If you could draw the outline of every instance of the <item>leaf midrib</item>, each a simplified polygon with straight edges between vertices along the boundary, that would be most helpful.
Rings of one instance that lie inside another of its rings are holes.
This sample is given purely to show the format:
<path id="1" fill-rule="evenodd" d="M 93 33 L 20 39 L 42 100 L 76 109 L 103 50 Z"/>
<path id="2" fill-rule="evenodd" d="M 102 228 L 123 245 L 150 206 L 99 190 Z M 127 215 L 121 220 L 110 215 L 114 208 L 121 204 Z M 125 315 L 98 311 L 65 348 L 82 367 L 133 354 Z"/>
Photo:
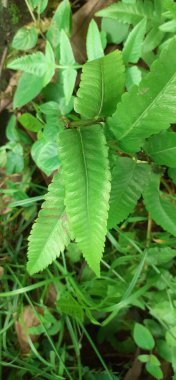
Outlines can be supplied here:
<path id="1" fill-rule="evenodd" d="M 88 223 L 88 228 L 90 232 L 90 221 L 89 204 L 89 184 L 88 171 L 87 166 L 85 153 L 83 140 L 81 132 L 81 128 L 78 129 L 80 137 L 81 150 L 83 159 L 85 176 L 86 193 L 86 211 Z"/>
<path id="2" fill-rule="evenodd" d="M 148 153 L 150 154 L 153 155 L 156 155 L 168 152 L 174 150 L 176 150 L 176 146 L 172 147 L 158 151 Z"/>
<path id="3" fill-rule="evenodd" d="M 100 58 L 100 75 L 101 79 L 100 77 L 101 85 L 101 93 L 100 106 L 99 111 L 97 115 L 98 118 L 101 114 L 103 107 L 105 90 L 104 85 L 104 75 L 103 64 Z"/>
<path id="4" fill-rule="evenodd" d="M 157 95 L 149 105 L 140 115 L 137 120 L 133 123 L 129 129 L 125 131 L 123 135 L 117 139 L 120 141 L 125 137 L 129 135 L 131 132 L 132 131 L 138 128 L 139 125 L 140 127 L 140 121 L 141 119 L 146 117 L 147 114 L 153 106 L 154 103 L 157 102 L 162 95 L 165 90 L 170 84 L 173 80 L 176 75 L 176 71 L 165 85 L 159 92 Z"/>

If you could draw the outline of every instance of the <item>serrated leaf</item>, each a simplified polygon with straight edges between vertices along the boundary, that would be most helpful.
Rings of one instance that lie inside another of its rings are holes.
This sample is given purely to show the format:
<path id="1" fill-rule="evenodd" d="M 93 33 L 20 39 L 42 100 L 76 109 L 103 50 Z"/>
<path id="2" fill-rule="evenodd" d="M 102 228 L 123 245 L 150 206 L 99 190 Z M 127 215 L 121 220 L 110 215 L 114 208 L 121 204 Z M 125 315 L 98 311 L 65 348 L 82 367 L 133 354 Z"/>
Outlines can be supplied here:
<path id="1" fill-rule="evenodd" d="M 138 346 L 139 347 L 146 350 L 151 350 L 154 348 L 155 344 L 153 337 L 149 330 L 144 326 L 142 324 L 136 323 L 135 323 L 133 335 L 135 342 Z"/>
<path id="2" fill-rule="evenodd" d="M 153 136 L 145 143 L 144 148 L 144 149 L 147 153 L 157 164 L 161 165 L 165 165 L 172 168 L 176 168 L 176 133 L 166 131 L 166 132 Z"/>
<path id="3" fill-rule="evenodd" d="M 54 74 L 55 70 L 55 66 L 54 55 L 52 50 L 48 42 L 47 41 L 46 48 L 46 52 L 45 56 L 42 52 L 39 52 L 17 58 L 8 64 L 7 67 L 14 70 L 18 70 L 43 78 L 43 86 L 45 86 L 51 79 Z"/>
<path id="4" fill-rule="evenodd" d="M 62 162 L 64 179 L 66 191 L 65 199 L 66 209 L 74 236 L 86 260 L 93 271 L 98 275 L 100 274 L 100 262 L 104 248 L 108 213 L 108 207 L 110 188 L 110 174 L 107 155 L 108 155 L 105 138 L 101 126 L 93 125 L 94 126 L 66 130 L 60 133 L 59 145 L 60 149 L 60 157 Z"/>
<path id="5" fill-rule="evenodd" d="M 34 223 L 29 237 L 28 254 L 28 260 L 27 268 L 30 274 L 33 274 L 42 270 L 50 264 L 56 259 L 69 243 L 70 239 L 70 236 L 67 218 L 65 211 L 64 200 L 64 187 L 62 178 L 60 173 L 58 173 L 53 177 L 53 182 L 49 185 L 48 192 L 45 196 L 45 201 L 42 206 L 42 208 L 35 223 Z"/>
<path id="6" fill-rule="evenodd" d="M 89 25 L 88 32 L 87 31 L 86 47 L 88 59 L 90 61 L 97 59 L 104 56 L 104 53 L 101 40 L 101 36 L 97 25 L 95 21 L 92 19 Z"/>
<path id="7" fill-rule="evenodd" d="M 69 36 L 71 29 L 71 9 L 70 4 L 68 0 L 63 0 L 58 6 L 51 21 L 51 23 L 47 33 L 47 38 L 53 47 L 56 48 L 59 44 L 60 42 L 61 30 L 64 30 Z"/>
<path id="8" fill-rule="evenodd" d="M 116 106 L 124 87 L 124 66 L 122 60 L 121 52 L 117 50 L 104 57 L 87 63 L 83 67 L 83 71 L 82 71 L 80 87 L 77 93 L 77 98 L 75 99 L 74 110 L 78 113 L 83 117 L 88 119 L 111 115 L 115 110 Z"/>
<path id="9" fill-rule="evenodd" d="M 59 163 L 58 150 L 56 142 L 48 140 L 44 138 L 41 139 L 36 141 L 35 142 L 32 147 L 31 152 L 32 157 L 38 167 L 48 176 L 52 174 L 54 170 L 58 169 Z"/>
<path id="10" fill-rule="evenodd" d="M 19 29 L 15 35 L 12 41 L 12 47 L 15 49 L 25 51 L 31 49 L 37 44 L 38 36 L 37 32 L 35 27 L 30 28 L 26 27 L 23 27 Z"/>
<path id="11" fill-rule="evenodd" d="M 84 316 L 83 308 L 82 307 L 74 297 L 68 292 L 64 292 L 59 299 L 57 305 L 58 303 L 58 307 L 61 311 L 61 312 L 74 318 L 80 321 L 81 322 L 83 322 Z"/>
<path id="12" fill-rule="evenodd" d="M 169 247 L 152 247 L 147 249 L 147 256 L 146 260 L 149 265 L 153 265 L 162 266 L 168 263 L 172 263 L 172 261 L 176 256 L 176 250 Z"/>
<path id="13" fill-rule="evenodd" d="M 147 1 L 141 2 L 141 0 L 137 0 L 136 4 L 130 4 L 119 2 L 115 4 L 113 4 L 106 8 L 101 10 L 96 13 L 96 16 L 102 17 L 106 17 L 116 19 L 122 22 L 131 24 L 135 24 L 145 17 L 146 17 L 151 20 L 155 19 L 154 18 L 153 11 L 153 7 L 152 3 Z"/>
<path id="14" fill-rule="evenodd" d="M 113 169 L 112 174 L 112 179 L 110 199 L 110 205 L 108 221 L 108 229 L 114 227 L 128 217 L 129 214 L 133 211 L 142 192 L 148 177 L 149 171 L 148 165 L 144 164 L 140 164 L 133 160 L 129 158 L 123 157 L 119 157 Z"/>
<path id="15" fill-rule="evenodd" d="M 148 182 L 144 192 L 143 193 L 144 201 L 146 208 L 150 214 L 152 219 L 165 230 L 175 236 L 176 236 L 176 205 L 174 200 L 170 201 L 167 194 L 163 193 L 160 194 L 160 175 L 151 172 L 151 176 L 149 182 Z"/>
<path id="16" fill-rule="evenodd" d="M 146 30 L 146 26 L 147 22 L 146 19 L 143 19 L 135 26 L 128 36 L 127 40 L 125 42 L 123 50 L 123 59 L 125 63 L 126 64 L 130 62 L 131 63 L 137 63 L 139 59 L 141 56 L 142 49 L 142 45 Z"/>
<path id="17" fill-rule="evenodd" d="M 169 128 L 170 124 L 176 122 L 176 98 L 175 94 L 176 88 L 176 56 L 174 52 L 176 49 L 176 39 L 170 43 L 167 49 L 163 50 L 159 59 L 152 64 L 150 73 L 145 76 L 138 87 L 132 87 L 131 90 L 123 95 L 121 103 L 118 104 L 117 109 L 113 116 L 109 121 L 110 128 L 119 142 L 120 148 L 127 152 L 137 152 L 143 144 L 145 138 Z"/>
<path id="18" fill-rule="evenodd" d="M 24 72 L 21 76 L 19 80 L 17 88 L 14 96 L 13 103 L 13 107 L 15 108 L 24 106 L 25 104 L 29 102 L 37 96 L 40 92 L 44 86 L 43 79 L 34 75 L 27 73 Z"/>

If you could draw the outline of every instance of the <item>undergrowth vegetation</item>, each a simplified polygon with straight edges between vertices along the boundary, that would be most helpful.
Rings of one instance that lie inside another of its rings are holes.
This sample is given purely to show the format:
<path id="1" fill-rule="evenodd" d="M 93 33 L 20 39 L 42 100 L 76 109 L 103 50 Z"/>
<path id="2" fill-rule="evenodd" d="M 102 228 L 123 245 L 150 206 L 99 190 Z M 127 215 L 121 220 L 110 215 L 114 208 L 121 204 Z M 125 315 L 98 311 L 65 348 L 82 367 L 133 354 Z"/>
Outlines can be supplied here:
<path id="1" fill-rule="evenodd" d="M 18 30 L 12 41 L 7 58 L 6 67 L 17 72 L 18 81 L 13 98 L 13 105 L 5 133 L 6 143 L 0 147 L 1 201 L 0 206 L 2 221 L 1 227 L 2 243 L 0 259 L 0 377 L 24 379 L 134 380 L 141 379 L 176 379 L 176 281 L 175 277 L 176 237 L 176 64 L 176 3 L 171 0 L 121 0 L 99 10 L 89 24 L 85 40 L 86 56 L 83 60 L 79 59 L 72 34 L 74 23 L 71 4 L 68 0 L 62 0 L 55 10 L 51 20 L 46 17 L 49 4 L 47 0 L 25 0 L 33 22 Z"/>

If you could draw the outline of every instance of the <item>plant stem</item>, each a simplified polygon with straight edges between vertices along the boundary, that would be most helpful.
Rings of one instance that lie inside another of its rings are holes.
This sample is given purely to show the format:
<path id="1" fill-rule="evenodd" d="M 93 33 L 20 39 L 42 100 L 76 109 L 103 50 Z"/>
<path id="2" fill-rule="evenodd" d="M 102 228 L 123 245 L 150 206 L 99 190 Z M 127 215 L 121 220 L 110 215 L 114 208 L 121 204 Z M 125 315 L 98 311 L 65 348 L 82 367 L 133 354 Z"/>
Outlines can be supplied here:
<path id="1" fill-rule="evenodd" d="M 34 22 L 36 23 L 36 19 L 29 4 L 28 1 L 29 0 L 25 0 L 25 2 L 29 11 L 30 14 Z"/>
<path id="2" fill-rule="evenodd" d="M 102 118 L 96 118 L 98 119 L 85 120 L 81 120 L 73 121 L 69 123 L 68 122 L 69 127 L 73 128 L 72 127 L 90 126 L 96 124 L 98 124 L 104 122 L 104 119 Z"/>
<path id="3" fill-rule="evenodd" d="M 147 227 L 146 242 L 146 247 L 148 248 L 150 246 L 151 238 L 152 222 L 152 220 L 149 213 L 148 215 L 148 223 Z"/>

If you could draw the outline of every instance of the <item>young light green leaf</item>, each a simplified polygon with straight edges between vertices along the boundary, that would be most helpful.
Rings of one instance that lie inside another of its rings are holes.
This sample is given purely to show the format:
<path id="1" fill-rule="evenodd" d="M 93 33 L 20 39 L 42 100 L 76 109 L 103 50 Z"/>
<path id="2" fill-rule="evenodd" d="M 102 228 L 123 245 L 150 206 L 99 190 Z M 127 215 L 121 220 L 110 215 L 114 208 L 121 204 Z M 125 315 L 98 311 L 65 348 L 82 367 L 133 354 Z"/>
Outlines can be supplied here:
<path id="1" fill-rule="evenodd" d="M 128 36 L 127 40 L 125 42 L 123 50 L 123 59 L 125 63 L 125 64 L 132 63 L 137 63 L 139 59 L 141 56 L 142 49 L 142 45 L 146 31 L 146 26 L 147 22 L 145 18 L 139 22 L 133 29 Z"/>
<path id="2" fill-rule="evenodd" d="M 163 373 L 159 365 L 156 365 L 152 363 L 151 358 L 146 364 L 146 369 L 148 373 L 152 375 L 152 377 L 156 378 L 155 379 L 159 380 L 163 379 Z"/>
<path id="3" fill-rule="evenodd" d="M 152 335 L 148 329 L 145 326 L 141 325 L 143 324 L 135 323 L 133 335 L 134 340 L 138 347 L 139 347 L 146 350 L 152 350 L 154 347 L 155 346 L 155 342 Z"/>
<path id="4" fill-rule="evenodd" d="M 14 113 L 10 118 L 6 127 L 6 135 L 7 139 L 12 141 L 13 142 L 18 142 L 19 140 L 19 136 L 18 131 L 16 127 L 16 116 Z"/>
<path id="5" fill-rule="evenodd" d="M 175 20 L 168 21 L 163 24 L 159 26 L 159 30 L 164 32 L 168 32 L 175 33 L 176 31 L 176 20 L 174 19 Z"/>
<path id="6" fill-rule="evenodd" d="M 29 55 L 26 55 L 16 59 L 9 63 L 7 67 L 14 70 L 19 70 L 43 78 L 43 86 L 45 86 L 51 79 L 54 74 L 55 70 L 55 66 L 54 55 L 51 47 L 49 43 L 47 41 L 46 48 L 46 53 L 45 55 L 41 52 L 34 53 Z"/>
<path id="7" fill-rule="evenodd" d="M 21 173 L 24 169 L 24 163 L 23 148 L 21 144 L 17 142 L 14 142 L 12 146 L 10 152 L 9 150 L 7 154 L 6 167 L 6 171 L 7 175 L 13 174 L 16 173 Z"/>
<path id="8" fill-rule="evenodd" d="M 139 85 L 140 81 L 141 83 L 142 75 L 141 70 L 137 67 L 139 66 L 131 66 L 133 67 L 128 67 L 126 73 L 126 86 L 128 90 L 129 91 L 133 85 Z"/>
<path id="9" fill-rule="evenodd" d="M 122 22 L 130 24 L 134 24 L 134 25 L 140 21 L 145 17 L 146 17 L 150 20 L 154 20 L 153 10 L 153 6 L 152 2 L 144 1 L 146 2 L 141 2 L 141 0 L 137 0 L 136 4 L 129 4 L 120 2 L 111 5 L 107 8 L 105 8 L 101 10 L 96 13 L 96 16 L 102 17 L 106 17 L 116 19 Z"/>
<path id="10" fill-rule="evenodd" d="M 49 186 L 48 191 L 45 197 L 45 201 L 42 206 L 42 208 L 35 223 L 34 223 L 29 237 L 28 256 L 28 260 L 27 268 L 30 274 L 33 274 L 42 270 L 52 263 L 52 261 L 59 257 L 60 253 L 64 251 L 65 247 L 69 244 L 70 238 L 69 230 L 67 218 L 65 211 L 64 200 L 64 185 L 62 179 L 60 171 L 54 176 L 53 181 Z"/>
<path id="11" fill-rule="evenodd" d="M 111 43 L 118 44 L 122 42 L 126 39 L 128 33 L 129 25 L 110 18 L 103 18 L 101 23 L 101 27 L 102 31 L 106 33 L 108 42 Z"/>
<path id="12" fill-rule="evenodd" d="M 44 11 L 47 6 L 48 2 L 48 0 L 28 0 L 29 3 L 31 8 L 32 8 L 33 11 L 36 7 L 37 9 L 38 14 L 40 14 Z"/>
<path id="13" fill-rule="evenodd" d="M 160 58 L 154 62 L 151 68 L 151 72 L 145 76 L 138 87 L 132 87 L 130 91 L 123 95 L 121 103 L 118 104 L 117 109 L 113 116 L 109 121 L 110 128 L 119 142 L 121 148 L 127 152 L 137 152 L 143 144 L 145 139 L 153 134 L 156 134 L 168 128 L 170 124 L 176 122 L 176 98 L 175 94 L 176 84 L 176 56 L 174 52 L 176 49 L 176 39 L 169 44 L 167 49 L 162 51 Z"/>
<path id="14" fill-rule="evenodd" d="M 163 133 L 161 133 L 151 137 L 144 145 L 144 149 L 147 153 L 157 164 L 161 165 L 165 165 L 172 168 L 176 168 L 176 133 L 167 131 Z"/>
<path id="15" fill-rule="evenodd" d="M 60 40 L 60 64 L 64 66 L 68 66 L 68 69 L 61 70 L 61 74 L 63 82 L 64 91 L 66 102 L 67 105 L 69 103 L 74 89 L 77 73 L 77 71 L 72 66 L 76 63 L 75 60 L 72 49 L 69 39 L 64 31 L 65 30 L 62 30 Z"/>
<path id="16" fill-rule="evenodd" d="M 40 131 L 43 127 L 43 124 L 35 117 L 32 114 L 28 113 L 23 113 L 18 119 L 18 120 L 23 127 L 31 131 L 36 132 Z"/>
<path id="17" fill-rule="evenodd" d="M 31 154 L 33 159 L 38 167 L 48 176 L 50 176 L 53 172 L 53 171 L 57 169 L 59 165 L 58 150 L 56 142 L 48 140 L 47 141 L 44 137 L 34 143 L 32 147 Z"/>
<path id="18" fill-rule="evenodd" d="M 21 76 L 19 80 L 17 88 L 14 96 L 13 103 L 13 107 L 15 108 L 24 106 L 25 104 L 29 102 L 37 96 L 41 91 L 44 86 L 43 79 L 44 78 L 40 77 L 24 72 Z"/>
<path id="19" fill-rule="evenodd" d="M 160 45 L 162 40 L 163 40 L 164 34 L 164 33 L 159 30 L 158 27 L 159 26 L 154 26 L 147 34 L 144 40 L 142 48 L 142 55 L 144 55 L 144 57 L 147 53 L 152 51 Z"/>
<path id="20" fill-rule="evenodd" d="M 150 214 L 152 219 L 159 225 L 164 229 L 173 235 L 176 236 L 176 206 L 175 201 L 169 201 L 168 196 L 165 192 L 160 194 L 160 175 L 153 173 L 151 173 L 150 179 L 146 186 L 144 191 L 143 193 L 144 201 L 146 208 Z"/>
<path id="21" fill-rule="evenodd" d="M 82 73 L 80 87 L 77 93 L 77 97 L 75 100 L 74 108 L 76 112 L 80 113 L 81 116 L 88 119 L 97 118 L 103 116 L 108 116 L 112 114 L 115 110 L 116 106 L 124 87 L 124 66 L 122 60 L 121 52 L 116 50 L 104 57 L 87 63 L 83 66 L 83 71 Z"/>
<path id="22" fill-rule="evenodd" d="M 54 15 L 47 33 L 47 38 L 51 44 L 53 48 L 55 48 L 60 44 L 61 30 L 64 30 L 69 36 L 71 29 L 71 9 L 70 4 L 68 0 L 63 0 L 58 6 Z"/>
<path id="23" fill-rule="evenodd" d="M 86 45 L 88 60 L 91 61 L 99 58 L 104 56 L 104 53 L 101 40 L 101 36 L 97 25 L 95 21 L 92 19 L 89 25 L 88 31 L 87 34 Z"/>
<path id="24" fill-rule="evenodd" d="M 60 156 L 62 163 L 64 180 L 66 191 L 65 199 L 66 209 L 73 234 L 86 260 L 93 271 L 98 275 L 100 274 L 100 262 L 104 248 L 108 213 L 108 206 L 110 190 L 110 174 L 107 155 L 108 155 L 105 138 L 103 132 L 102 127 L 94 124 L 93 126 L 66 130 L 60 133 L 60 140 L 59 144 L 60 150 Z"/>
<path id="25" fill-rule="evenodd" d="M 112 172 L 112 181 L 110 199 L 110 206 L 108 222 L 108 229 L 114 227 L 128 217 L 128 216 L 134 209 L 140 197 L 149 174 L 149 169 L 148 165 L 144 164 L 139 164 L 135 161 L 129 158 L 123 157 L 119 157 L 117 160 Z"/>
<path id="26" fill-rule="evenodd" d="M 15 35 L 12 41 L 12 47 L 15 49 L 24 51 L 34 48 L 37 43 L 38 38 L 38 34 L 35 27 L 30 28 L 26 27 L 23 27 L 19 29 Z"/>

